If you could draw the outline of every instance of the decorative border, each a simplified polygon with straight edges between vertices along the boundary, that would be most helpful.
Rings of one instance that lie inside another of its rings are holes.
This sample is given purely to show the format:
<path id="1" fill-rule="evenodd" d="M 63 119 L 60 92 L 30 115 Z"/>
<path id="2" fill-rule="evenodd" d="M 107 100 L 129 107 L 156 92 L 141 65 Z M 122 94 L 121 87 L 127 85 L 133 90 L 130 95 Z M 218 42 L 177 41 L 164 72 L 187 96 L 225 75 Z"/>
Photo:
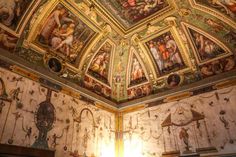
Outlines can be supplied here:
<path id="1" fill-rule="evenodd" d="M 202 65 L 219 59 L 232 55 L 232 51 L 221 42 L 217 39 L 209 34 L 205 32 L 199 28 L 197 28 L 197 27 L 184 22 L 181 22 L 181 24 L 183 28 L 188 40 L 189 40 L 192 50 L 193 48 L 194 54 L 194 55 L 196 59 L 198 65 Z M 198 53 L 192 38 L 189 31 L 189 28 L 192 29 L 197 32 L 203 35 L 211 40 L 222 48 L 226 53 L 214 58 L 210 59 L 206 61 L 202 61 L 199 59 L 200 57 Z"/>

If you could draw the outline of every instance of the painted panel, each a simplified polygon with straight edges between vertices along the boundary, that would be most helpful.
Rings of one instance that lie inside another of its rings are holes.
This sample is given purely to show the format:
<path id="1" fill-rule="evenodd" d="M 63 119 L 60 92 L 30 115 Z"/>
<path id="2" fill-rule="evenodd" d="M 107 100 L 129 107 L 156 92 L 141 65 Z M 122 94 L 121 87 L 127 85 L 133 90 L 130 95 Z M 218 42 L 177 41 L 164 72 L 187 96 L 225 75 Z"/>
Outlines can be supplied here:
<path id="1" fill-rule="evenodd" d="M 171 33 L 172 32 L 167 32 L 157 37 L 146 42 L 146 44 L 152 56 L 153 57 L 158 68 L 159 73 L 162 75 L 179 70 L 185 67 L 185 64 L 183 60 L 178 46 L 177 43 Z"/>
<path id="2" fill-rule="evenodd" d="M 213 9 L 235 20 L 236 18 L 236 4 L 235 0 L 194 0 L 199 4 L 201 4 L 208 7 Z"/>
<path id="3" fill-rule="evenodd" d="M 19 23 L 22 18 L 30 5 L 33 1 L 31 0 L 0 0 L 0 23 L 15 30 Z"/>
<path id="4" fill-rule="evenodd" d="M 112 45 L 110 43 L 106 42 L 99 50 L 94 57 L 91 62 L 88 69 L 87 73 L 91 76 L 95 78 L 104 83 L 109 85 L 109 73 L 110 63 L 112 52 Z"/>
<path id="5" fill-rule="evenodd" d="M 198 32 L 191 29 L 189 29 L 192 40 L 194 44 L 195 48 L 197 52 L 197 56 L 199 57 L 200 62 L 204 62 L 215 58 L 221 56 L 227 52 L 223 49 L 217 44 L 213 41 L 204 35 Z"/>
<path id="6" fill-rule="evenodd" d="M 102 0 L 102 3 L 106 8 L 110 8 L 110 10 L 113 10 L 113 15 L 118 18 L 118 20 L 125 24 L 126 25 L 131 25 L 136 23 L 142 20 L 151 15 L 156 13 L 170 5 L 167 3 L 167 0 L 123 0 L 110 0 L 108 1 Z"/>
<path id="7" fill-rule="evenodd" d="M 143 68 L 141 65 L 140 61 L 138 59 L 134 54 L 131 62 L 131 67 L 130 82 L 129 86 L 132 86 L 140 84 L 144 82 L 147 82 L 148 81 Z"/>
<path id="8" fill-rule="evenodd" d="M 49 15 L 49 16 L 45 18 L 47 20 L 43 21 L 42 20 L 43 24 L 42 29 L 38 31 L 40 32 L 36 39 L 36 43 L 41 47 L 45 49 L 48 49 L 53 52 L 59 54 L 59 55 L 73 63 L 78 55 L 83 50 L 85 46 L 93 36 L 96 33 L 91 29 L 82 21 L 74 14 L 61 4 L 58 4 Z"/>

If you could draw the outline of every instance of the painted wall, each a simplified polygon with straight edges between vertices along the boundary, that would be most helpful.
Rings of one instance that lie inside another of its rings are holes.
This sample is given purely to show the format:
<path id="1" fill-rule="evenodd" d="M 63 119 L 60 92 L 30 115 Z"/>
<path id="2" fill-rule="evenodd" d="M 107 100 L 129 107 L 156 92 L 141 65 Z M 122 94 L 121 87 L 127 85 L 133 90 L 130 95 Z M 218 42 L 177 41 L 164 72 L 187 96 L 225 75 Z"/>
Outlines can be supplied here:
<path id="1" fill-rule="evenodd" d="M 124 149 L 125 157 L 130 156 L 130 152 L 134 155 L 140 157 L 158 157 L 163 155 L 161 154 L 174 154 L 178 153 L 185 154 L 198 151 L 202 153 L 202 155 L 207 155 L 202 151 L 209 151 L 210 154 L 221 154 L 236 153 L 236 109 L 235 105 L 236 99 L 236 86 L 231 87 L 200 95 L 189 98 L 176 102 L 167 103 L 153 107 L 144 110 L 126 114 L 124 116 Z"/>
<path id="2" fill-rule="evenodd" d="M 10 144 L 31 147 L 36 147 L 47 148 L 56 150 L 56 157 L 63 157 L 83 155 L 84 151 L 89 156 L 103 156 L 107 155 L 111 156 L 115 154 L 115 134 L 111 131 L 115 129 L 115 115 L 111 113 L 101 110 L 92 105 L 75 98 L 69 96 L 62 93 L 51 92 L 51 101 L 52 107 L 47 107 L 43 109 L 39 104 L 46 100 L 46 96 L 48 92 L 48 89 L 43 87 L 38 83 L 22 77 L 4 69 L 0 68 L 1 87 L 0 98 L 0 142 L 6 144 Z M 49 113 L 53 111 L 56 116 L 45 116 L 43 112 Z M 45 140 L 41 140 L 45 138 L 40 135 L 45 135 L 45 127 L 46 129 L 46 135 Z M 5 83 L 6 95 L 3 89 L 4 89 L 3 82 Z M 42 128 L 40 129 L 37 128 L 36 124 Z"/>

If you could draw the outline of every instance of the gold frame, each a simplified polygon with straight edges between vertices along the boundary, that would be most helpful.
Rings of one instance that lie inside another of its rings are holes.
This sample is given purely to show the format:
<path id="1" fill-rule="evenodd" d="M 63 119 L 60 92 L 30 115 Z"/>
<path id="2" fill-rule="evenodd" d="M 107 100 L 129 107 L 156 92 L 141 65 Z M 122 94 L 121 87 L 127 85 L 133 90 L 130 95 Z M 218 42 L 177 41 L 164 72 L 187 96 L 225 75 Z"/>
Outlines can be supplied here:
<path id="1" fill-rule="evenodd" d="M 184 22 L 181 22 L 181 24 L 184 30 L 185 34 L 187 34 L 187 38 L 190 43 L 191 47 L 194 52 L 194 55 L 198 65 L 202 65 L 208 63 L 222 58 L 227 57 L 233 54 L 231 50 L 227 47 L 220 41 L 214 37 L 199 28 L 196 27 Z M 201 61 L 200 57 L 194 43 L 193 44 L 193 40 L 189 31 L 189 28 L 192 29 L 197 32 L 203 35 L 211 40 L 216 44 L 222 48 L 226 53 L 223 54 L 214 58 L 210 59 L 206 61 Z"/>

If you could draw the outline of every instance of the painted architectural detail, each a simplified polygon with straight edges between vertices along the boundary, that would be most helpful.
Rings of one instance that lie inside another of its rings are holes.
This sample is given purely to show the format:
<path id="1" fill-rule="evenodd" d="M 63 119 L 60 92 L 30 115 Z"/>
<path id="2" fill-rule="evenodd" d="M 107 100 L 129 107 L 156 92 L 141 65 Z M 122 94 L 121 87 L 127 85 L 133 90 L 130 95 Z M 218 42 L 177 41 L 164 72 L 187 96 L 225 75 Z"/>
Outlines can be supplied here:
<path id="1" fill-rule="evenodd" d="M 201 31 L 201 32 L 198 31 L 191 28 L 188 28 L 189 35 L 191 39 L 193 45 L 194 51 L 195 49 L 197 60 L 200 62 L 198 63 L 202 63 L 213 60 L 220 57 L 220 56 L 224 56 L 229 54 L 229 50 L 219 41 L 213 37 L 208 34 Z"/>

